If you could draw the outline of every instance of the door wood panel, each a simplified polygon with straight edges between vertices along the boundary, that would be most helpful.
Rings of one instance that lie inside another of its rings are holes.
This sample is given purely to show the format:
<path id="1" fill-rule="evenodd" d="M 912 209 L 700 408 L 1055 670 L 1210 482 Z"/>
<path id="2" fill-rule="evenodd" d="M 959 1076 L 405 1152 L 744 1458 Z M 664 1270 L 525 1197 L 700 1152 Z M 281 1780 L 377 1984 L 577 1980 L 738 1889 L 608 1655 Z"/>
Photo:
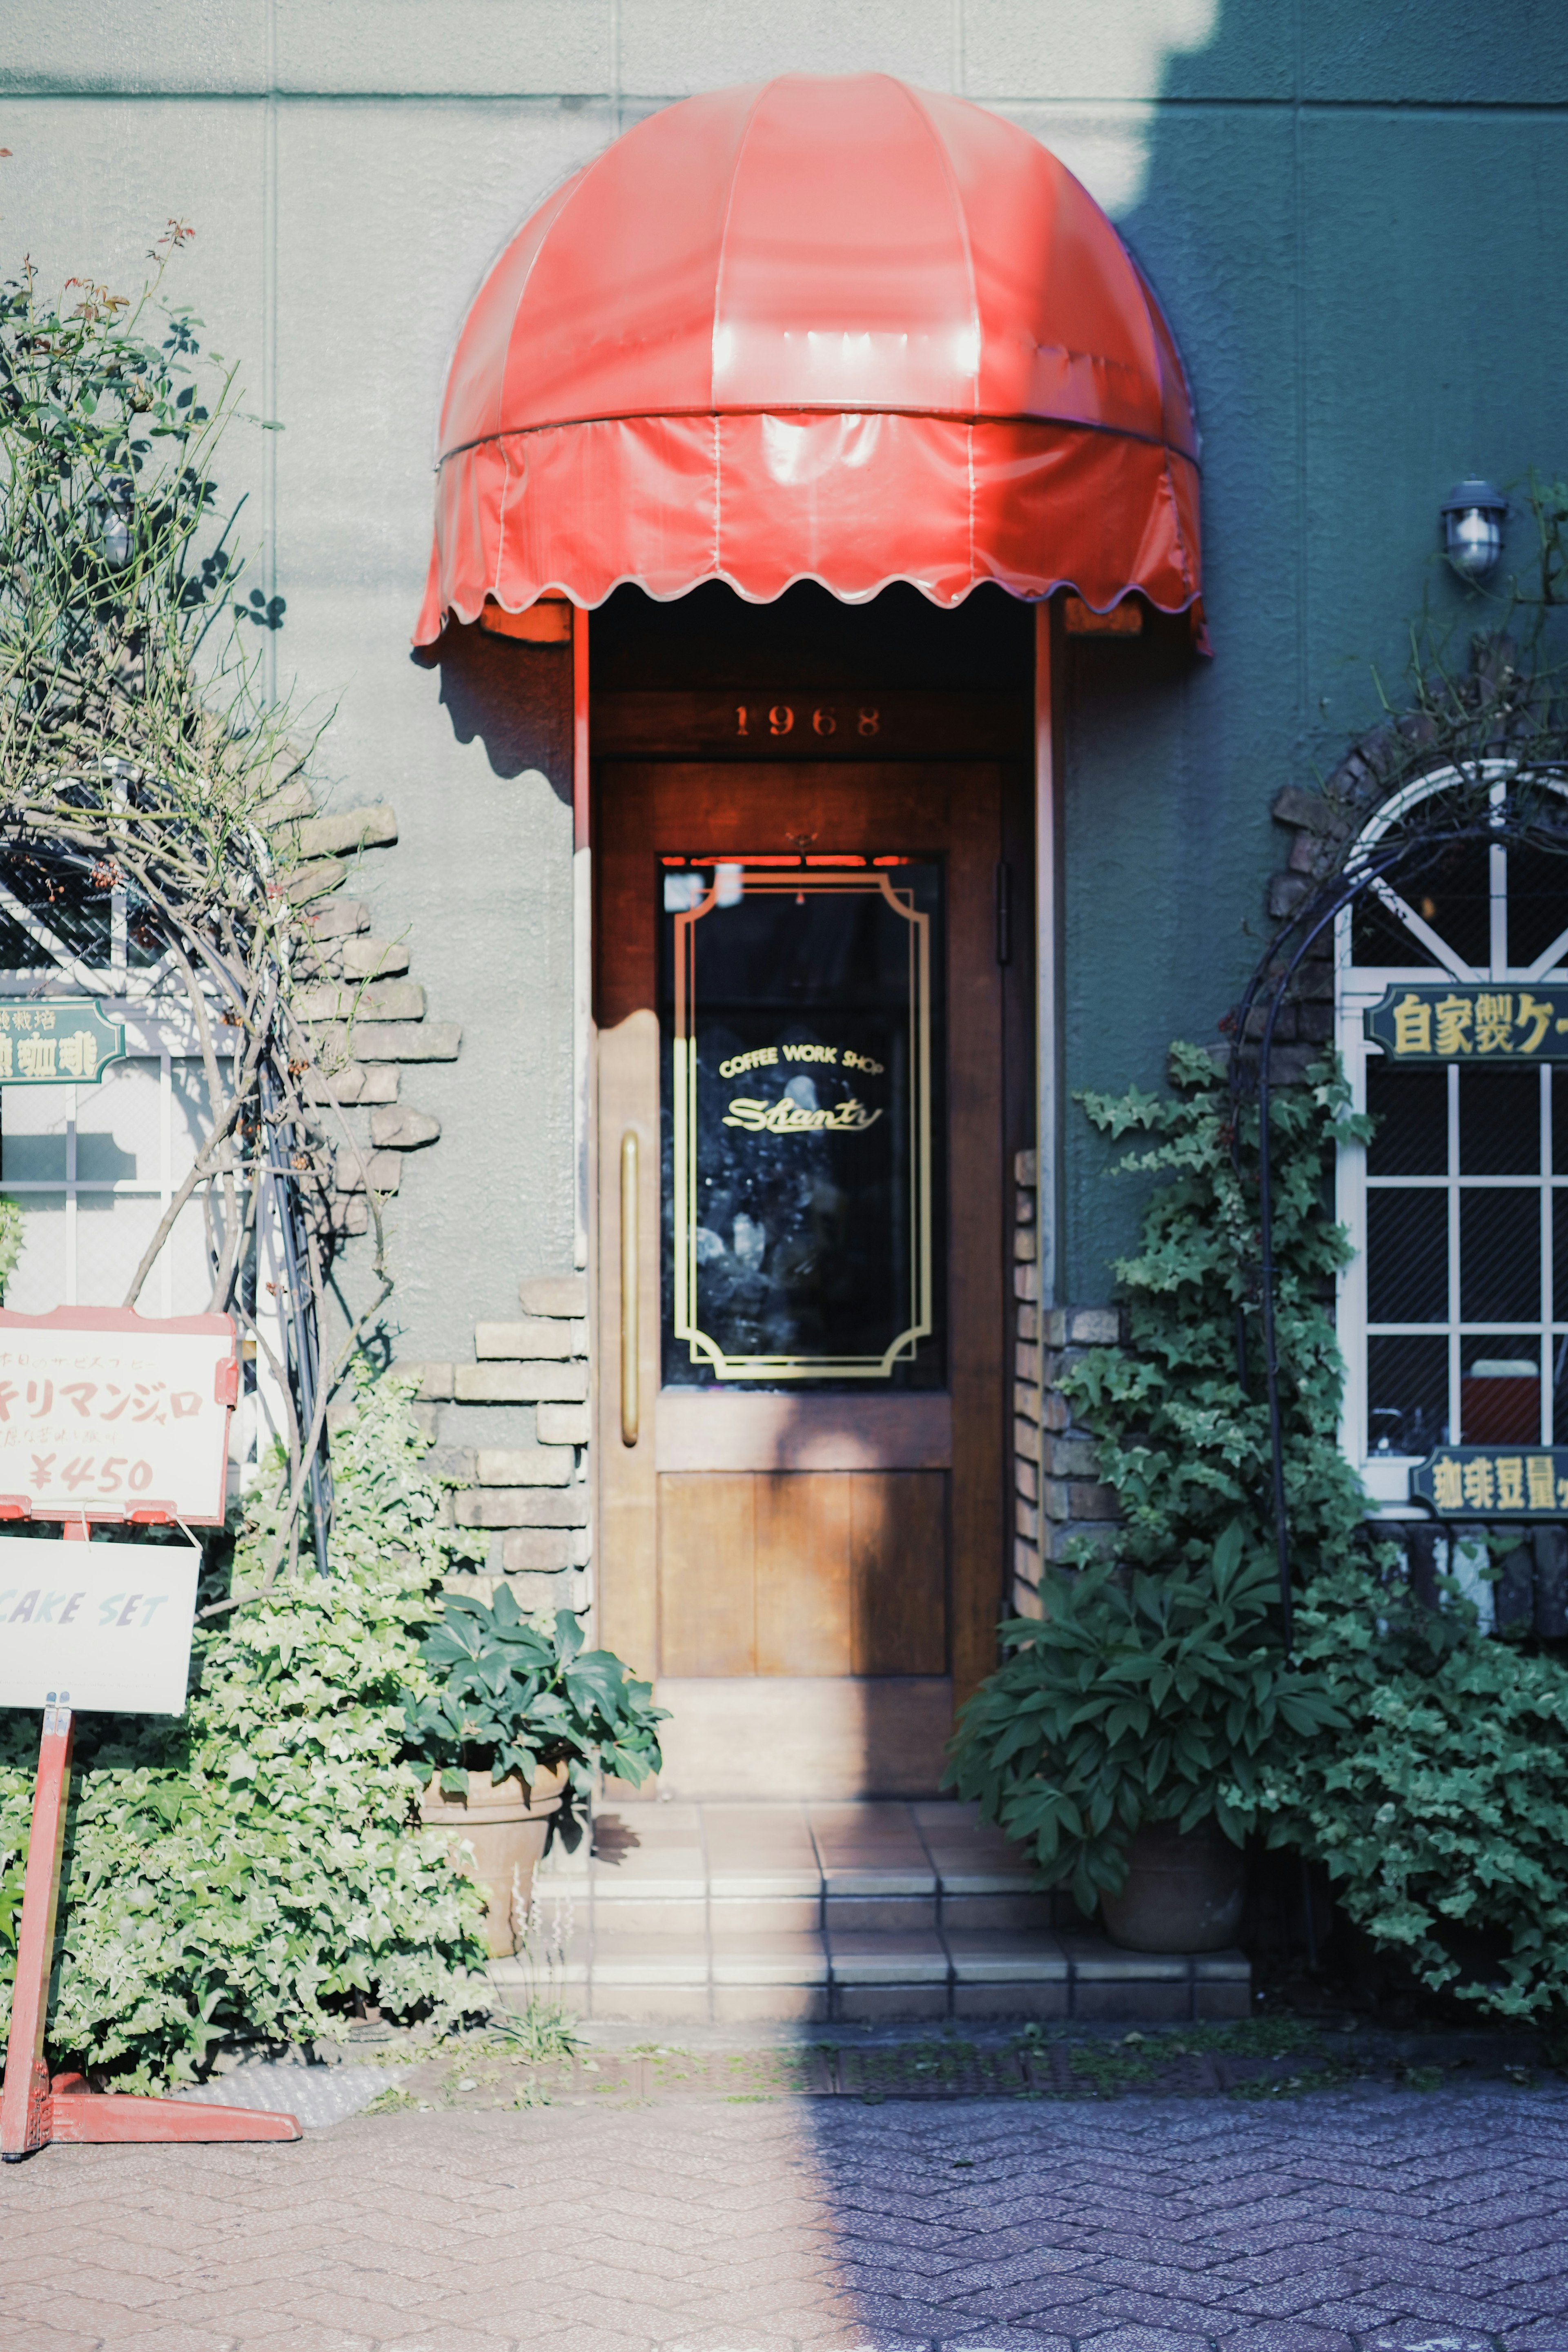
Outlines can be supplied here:
<path id="1" fill-rule="evenodd" d="M 858 1675 L 939 1675 L 947 1671 L 947 1479 L 938 1472 L 858 1474 L 851 1477 L 851 1545 L 855 1609 L 852 1671 Z"/>
<path id="2" fill-rule="evenodd" d="M 842 1393 L 739 1392 L 669 1388 L 661 1391 L 657 1403 L 657 1453 L 661 1469 L 823 1471 L 879 1468 L 946 1469 L 952 1463 L 952 1400 L 947 1393 L 908 1393 L 846 1399 Z"/>
<path id="3" fill-rule="evenodd" d="M 856 1481 L 843 1474 L 779 1474 L 756 1475 L 756 1672 L 763 1675 L 840 1675 L 852 1672 L 851 1488 Z"/>
<path id="4" fill-rule="evenodd" d="M 931 1676 L 947 1672 L 947 1479 L 941 1472 L 812 1474 L 660 1474 L 658 1483 L 661 1609 L 661 1672 L 684 1677 L 800 1675 Z"/>
<path id="5" fill-rule="evenodd" d="M 744 1675 L 756 1672 L 756 1568 L 755 1479 L 751 1475 L 677 1475 L 659 1479 L 658 1522 L 661 1672 L 683 1675 Z"/>

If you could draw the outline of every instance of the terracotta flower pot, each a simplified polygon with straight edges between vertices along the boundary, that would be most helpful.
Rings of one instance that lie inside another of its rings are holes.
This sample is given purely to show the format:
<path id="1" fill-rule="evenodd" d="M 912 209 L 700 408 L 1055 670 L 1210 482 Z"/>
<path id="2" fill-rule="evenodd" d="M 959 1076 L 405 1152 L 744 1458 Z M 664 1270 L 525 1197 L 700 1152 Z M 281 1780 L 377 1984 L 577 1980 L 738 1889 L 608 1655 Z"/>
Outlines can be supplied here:
<path id="1" fill-rule="evenodd" d="M 1218 1950 L 1233 1944 L 1239 1930 L 1244 1895 L 1245 1857 L 1211 1819 L 1182 1834 L 1172 1822 L 1146 1822 L 1132 1835 L 1128 1875 L 1121 1894 L 1101 1895 L 1101 1912 L 1110 1940 L 1128 1949 L 1183 1954 Z"/>
<path id="2" fill-rule="evenodd" d="M 467 1799 L 443 1795 L 438 1777 L 431 1781 L 420 1807 L 426 1823 L 457 1832 L 469 1842 L 475 1857 L 472 1873 L 488 1897 L 483 1926 L 489 1957 L 509 1957 L 515 1949 L 514 1910 L 527 1910 L 534 1870 L 542 1853 L 551 1819 L 559 1811 L 567 1777 L 564 1767 L 539 1775 L 526 1792 L 516 1772 L 496 1784 L 488 1771 L 469 1773 Z"/>

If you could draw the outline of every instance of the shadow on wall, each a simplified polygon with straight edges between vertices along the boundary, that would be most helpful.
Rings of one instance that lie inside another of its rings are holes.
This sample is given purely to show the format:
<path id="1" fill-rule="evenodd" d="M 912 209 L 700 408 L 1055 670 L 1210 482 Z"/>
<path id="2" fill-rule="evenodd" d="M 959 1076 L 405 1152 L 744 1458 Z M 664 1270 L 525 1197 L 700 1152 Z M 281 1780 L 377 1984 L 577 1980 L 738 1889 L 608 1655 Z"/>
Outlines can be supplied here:
<path id="1" fill-rule="evenodd" d="M 562 803 L 571 806 L 573 699 L 572 646 L 537 646 L 490 635 L 478 625 L 450 622 L 435 646 L 414 648 L 410 658 L 416 667 L 440 672 L 440 702 L 448 710 L 454 736 L 460 744 L 480 741 L 495 775 L 512 780 L 529 771 L 541 772 Z"/>
<path id="2" fill-rule="evenodd" d="M 1534 463 L 1559 412 L 1568 326 L 1537 299 L 1550 235 L 1519 204 L 1520 188 L 1546 183 L 1562 134 L 1568 46 L 1563 12 L 1519 13 L 1519 38 L 1500 47 L 1456 0 L 1405 10 L 1282 9 L 1265 0 L 1222 0 L 1208 42 L 1165 58 L 1131 201 L 1111 203 L 1117 225 L 1163 306 L 1189 371 L 1204 446 L 1205 601 L 1216 658 L 1171 683 L 1141 669 L 1136 641 L 1076 653 L 1065 723 L 1066 1089 L 1159 1085 L 1170 1035 L 1206 1038 L 1251 969 L 1283 840 L 1269 810 L 1283 783 L 1310 787 L 1380 716 L 1375 663 L 1396 702 L 1404 698 L 1408 619 L 1426 609 L 1455 628 L 1455 658 L 1483 614 L 1438 555 L 1438 500 L 1472 467 L 1507 483 Z M 1107 1264 L 1135 1244 L 1140 1192 L 1101 1181 L 1112 1150 L 1073 1111 L 1065 1120 L 1064 1289 L 1075 1300 L 1108 1295 Z M 1359 486 L 1353 549 L 1328 484 Z M 1102 198 L 1115 194 L 1064 135 L 1055 142 Z M 1048 108 L 1029 122 L 1051 141 Z"/>

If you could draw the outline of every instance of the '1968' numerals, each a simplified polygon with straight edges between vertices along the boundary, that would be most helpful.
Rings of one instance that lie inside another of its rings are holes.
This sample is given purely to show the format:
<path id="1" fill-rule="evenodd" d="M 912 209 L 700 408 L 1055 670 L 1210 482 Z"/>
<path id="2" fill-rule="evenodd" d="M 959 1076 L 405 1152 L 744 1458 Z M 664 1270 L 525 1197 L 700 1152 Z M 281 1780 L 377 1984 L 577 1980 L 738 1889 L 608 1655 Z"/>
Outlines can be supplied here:
<path id="1" fill-rule="evenodd" d="M 735 706 L 736 738 L 750 739 L 755 734 L 781 738 L 790 735 L 795 729 L 797 713 L 793 706 L 779 704 L 769 706 Z M 860 705 L 844 722 L 843 731 L 867 738 L 878 736 L 881 729 L 879 708 Z M 840 714 L 835 706 L 816 706 L 809 714 L 810 730 L 818 737 L 829 737 L 840 732 Z"/>

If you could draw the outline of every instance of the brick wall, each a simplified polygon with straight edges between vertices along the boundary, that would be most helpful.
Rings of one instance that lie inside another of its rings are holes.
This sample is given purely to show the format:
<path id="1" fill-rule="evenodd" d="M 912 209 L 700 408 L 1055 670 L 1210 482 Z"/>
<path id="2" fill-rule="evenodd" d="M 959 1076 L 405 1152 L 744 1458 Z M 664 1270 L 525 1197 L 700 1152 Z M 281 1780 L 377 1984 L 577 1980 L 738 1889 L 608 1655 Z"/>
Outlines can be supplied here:
<path id="1" fill-rule="evenodd" d="M 454 1525 L 489 1532 L 486 1573 L 510 1580 L 520 1607 L 531 1610 L 589 1606 L 591 1543 L 587 1289 L 585 1274 L 572 1272 L 523 1278 L 519 1289 L 521 1319 L 478 1323 L 472 1362 L 399 1364 L 400 1373 L 418 1373 L 416 1415 L 435 1442 L 429 1465 L 438 1475 L 458 1482 L 447 1503 Z"/>
<path id="2" fill-rule="evenodd" d="M 1032 1150 L 1016 1156 L 1014 1194 L 1014 1422 L 1012 1452 L 1015 1513 L 1013 1606 L 1018 1614 L 1038 1616 L 1040 1562 L 1059 1559 L 1069 1538 L 1087 1535 L 1103 1543 L 1120 1517 L 1115 1491 L 1099 1479 L 1095 1439 L 1075 1421 L 1060 1385 L 1062 1375 L 1092 1347 L 1118 1343 L 1122 1338 L 1121 1319 L 1115 1307 L 1041 1306 L 1037 1255 L 1037 1160 Z"/>
<path id="3" fill-rule="evenodd" d="M 367 1183 L 384 1202 L 400 1190 L 405 1154 L 425 1150 L 440 1139 L 440 1120 L 400 1100 L 405 1066 L 457 1060 L 462 1037 L 458 1023 L 429 1019 L 426 988 L 407 976 L 410 953 L 405 941 L 373 935 L 368 902 L 339 893 L 362 866 L 365 852 L 393 846 L 398 840 L 397 813 L 385 803 L 320 814 L 309 785 L 297 777 L 272 798 L 262 813 L 275 862 L 278 891 L 299 909 L 305 935 L 297 967 L 302 982 L 293 1009 L 313 1041 L 320 1066 L 305 1082 L 312 1102 L 338 1108 L 322 1112 L 327 1137 L 323 1239 L 330 1252 L 371 1227 Z"/>

